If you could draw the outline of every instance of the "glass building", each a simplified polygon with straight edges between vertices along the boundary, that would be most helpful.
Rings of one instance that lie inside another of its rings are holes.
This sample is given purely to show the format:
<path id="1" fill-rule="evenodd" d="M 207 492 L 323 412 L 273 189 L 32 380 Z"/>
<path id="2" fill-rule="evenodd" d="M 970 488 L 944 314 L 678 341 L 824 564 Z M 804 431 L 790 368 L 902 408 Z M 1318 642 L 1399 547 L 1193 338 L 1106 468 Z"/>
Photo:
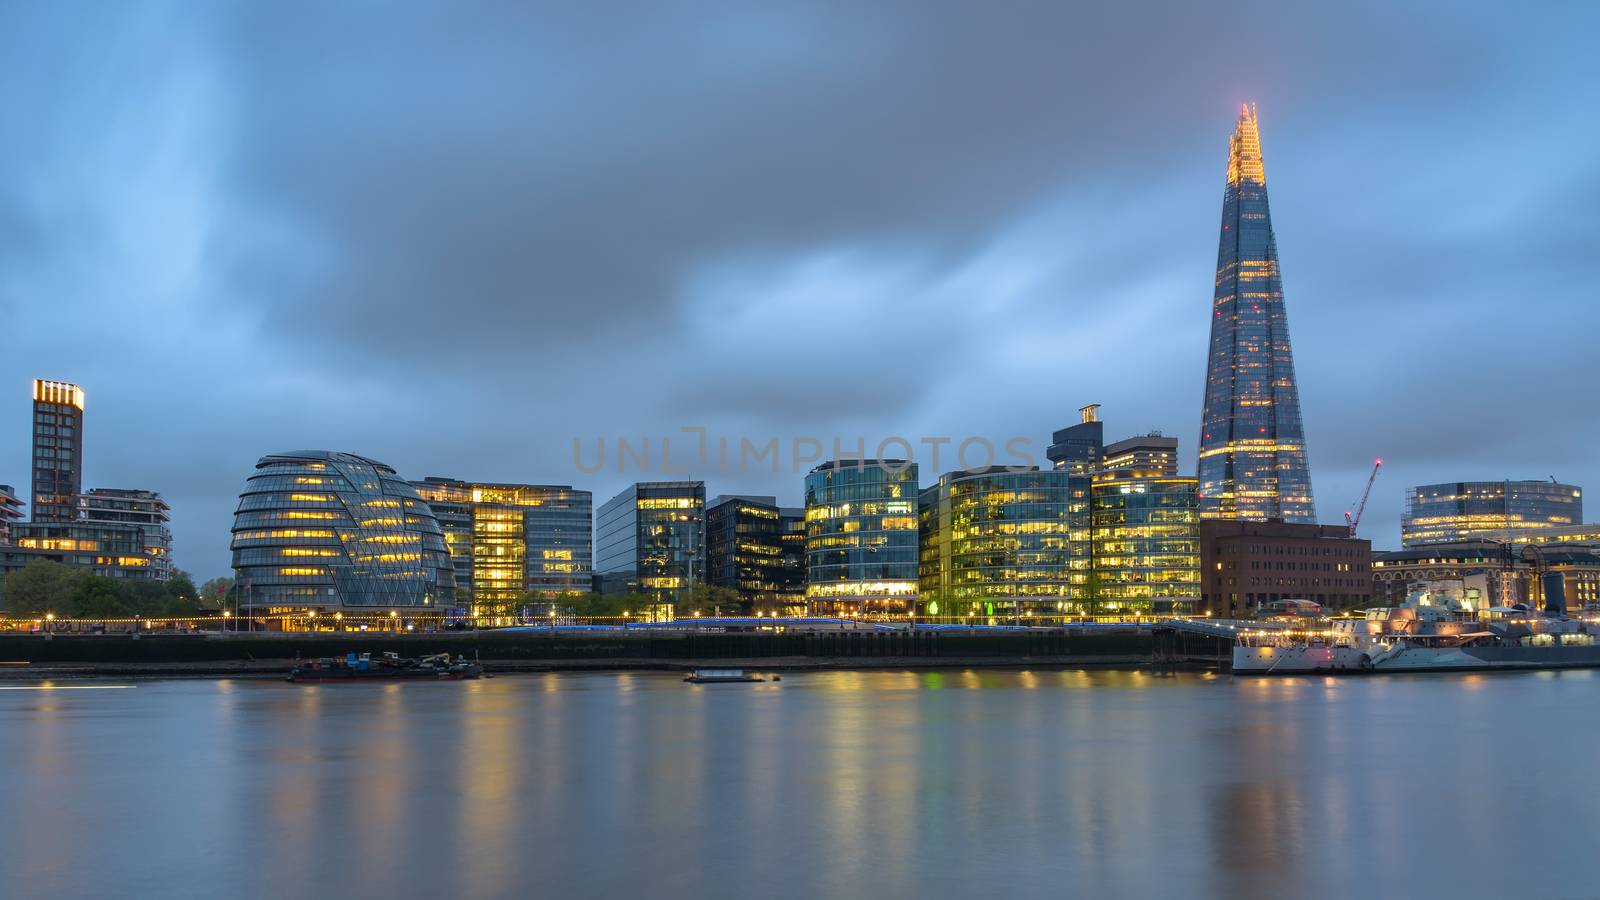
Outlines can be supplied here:
<path id="1" fill-rule="evenodd" d="M 914 611 L 918 593 L 919 565 L 918 478 L 916 464 L 901 460 L 848 459 L 822 463 L 805 478 L 807 601 L 809 610 L 815 614 L 903 615 Z"/>
<path id="2" fill-rule="evenodd" d="M 596 514 L 595 535 L 595 570 L 599 575 L 603 593 L 641 593 L 650 598 L 651 608 L 640 612 L 650 618 L 672 618 L 676 606 L 684 602 L 691 587 L 705 580 L 705 486 L 701 481 L 635 483 L 605 503 Z"/>
<path id="3" fill-rule="evenodd" d="M 1171 476 L 1127 478 L 1107 473 L 1096 477 L 1092 486 L 1092 577 L 1100 615 L 1140 614 L 1194 613 L 1201 595 L 1199 513 L 1196 479 Z"/>
<path id="4" fill-rule="evenodd" d="M 921 493 L 922 558 L 919 572 L 922 610 L 928 616 L 1082 615 L 1092 612 L 1085 595 L 1090 570 L 1089 477 L 1060 469 L 1017 471 L 995 466 L 987 469 L 950 472 Z"/>
<path id="5" fill-rule="evenodd" d="M 142 537 L 143 554 L 149 561 L 153 579 L 165 581 L 171 578 L 173 568 L 171 554 L 170 507 L 157 492 L 133 489 L 94 488 L 79 496 L 80 518 L 85 523 L 123 526 L 138 529 Z"/>
<path id="6" fill-rule="evenodd" d="M 1266 189 L 1257 118 L 1253 106 L 1243 108 L 1230 141 L 1230 156 L 1223 208 L 1198 462 L 1201 514 L 1209 518 L 1314 523 L 1316 519 L 1281 278 Z"/>
<path id="7" fill-rule="evenodd" d="M 397 612 L 403 615 L 433 613 L 454 603 L 454 572 L 438 520 L 416 490 L 389 466 L 361 456 L 324 451 L 301 451 L 268 455 L 260 458 L 241 495 L 232 531 L 233 564 L 239 608 L 244 611 L 283 613 L 317 611 Z"/>
<path id="8" fill-rule="evenodd" d="M 94 574 L 124 580 L 167 580 L 171 574 L 170 557 L 153 555 L 144 530 L 134 525 L 100 522 L 72 521 L 33 522 L 15 523 L 11 528 L 11 545 L 0 548 L 0 574 L 21 569 L 34 560 L 42 559 L 68 566 L 86 569 Z"/>
<path id="9" fill-rule="evenodd" d="M 81 492 L 82 467 L 84 392 L 78 385 L 58 381 L 34 380 L 33 385 L 32 459 L 32 501 L 31 520 L 35 522 L 68 522 L 77 519 L 78 496 Z"/>
<path id="10" fill-rule="evenodd" d="M 522 615 L 527 602 L 589 592 L 592 587 L 592 494 L 566 486 L 467 482 L 447 478 L 431 477 L 411 484 L 428 504 L 440 523 L 455 571 L 456 605 L 467 608 L 474 618 L 508 619 Z"/>
<path id="11" fill-rule="evenodd" d="M 711 501 L 706 510 L 707 583 L 737 591 L 746 614 L 803 614 L 805 610 L 804 511 L 779 507 L 774 496 L 719 496 Z"/>
<path id="12" fill-rule="evenodd" d="M 1409 547 L 1484 538 L 1499 540 L 1525 540 L 1524 535 L 1536 529 L 1557 528 L 1582 524 L 1582 490 L 1576 486 L 1546 481 L 1482 481 L 1437 484 L 1414 487 L 1409 490 L 1402 520 L 1402 546 Z"/>

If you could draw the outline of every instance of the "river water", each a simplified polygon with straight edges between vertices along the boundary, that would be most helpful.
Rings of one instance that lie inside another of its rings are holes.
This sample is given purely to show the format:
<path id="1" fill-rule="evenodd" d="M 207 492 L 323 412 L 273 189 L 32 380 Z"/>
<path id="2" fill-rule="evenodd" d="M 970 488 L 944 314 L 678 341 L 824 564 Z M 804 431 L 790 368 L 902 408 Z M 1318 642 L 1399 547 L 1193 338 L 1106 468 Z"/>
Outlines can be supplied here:
<path id="1" fill-rule="evenodd" d="M 1273 679 L 1083 671 L 797 672 L 774 684 L 690 686 L 667 674 L 529 675 L 467 683 L 297 686 L 263 680 L 0 683 L 0 895 L 20 897 L 873 897 L 1582 897 L 1600 894 L 1591 846 L 1600 830 L 1600 798 L 1589 771 L 1600 736 L 1600 673 Z"/>

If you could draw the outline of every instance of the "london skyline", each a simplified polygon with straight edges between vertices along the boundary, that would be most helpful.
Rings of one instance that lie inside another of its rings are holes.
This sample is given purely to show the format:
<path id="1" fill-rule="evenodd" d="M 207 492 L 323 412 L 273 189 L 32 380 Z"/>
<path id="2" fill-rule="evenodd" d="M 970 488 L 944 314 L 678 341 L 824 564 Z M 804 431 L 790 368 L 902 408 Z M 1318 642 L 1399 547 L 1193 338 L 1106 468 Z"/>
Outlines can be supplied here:
<path id="1" fill-rule="evenodd" d="M 1033 435 L 1038 444 L 1095 401 L 1115 434 L 1160 430 L 1180 438 L 1183 471 L 1193 470 L 1228 123 L 1241 101 L 1258 101 L 1321 521 L 1333 523 L 1358 497 L 1373 456 L 1386 459 L 1362 528 L 1378 547 L 1395 548 L 1405 488 L 1460 479 L 1596 480 L 1583 362 L 1597 265 L 1587 215 L 1600 175 L 1586 153 L 1593 92 L 1555 94 L 1548 85 L 1592 77 L 1594 64 L 1550 48 L 1594 16 L 1573 8 L 1569 28 L 1489 16 L 1467 22 L 1402 12 L 1379 34 L 1361 16 L 1259 11 L 1263 33 L 1317 32 L 1249 60 L 1225 54 L 1223 24 L 1176 13 L 1133 58 L 1113 67 L 1087 36 L 1135 26 L 1104 10 L 1065 39 L 1085 44 L 1074 60 L 1045 11 L 961 35 L 997 49 L 976 66 L 954 65 L 962 16 L 930 9 L 916 37 L 883 23 L 814 11 L 732 10 L 720 26 L 677 30 L 671 47 L 627 39 L 565 45 L 560 64 L 595 77 L 551 84 L 538 64 L 490 40 L 496 32 L 582 34 L 587 13 L 453 23 L 474 40 L 455 48 L 428 40 L 436 24 L 401 12 L 357 48 L 338 36 L 371 23 L 350 8 L 282 16 L 266 8 L 108 7 L 86 22 L 44 7 L 7 9 L 0 96 L 34 127 L 3 153 L 12 176 L 0 197 L 0 305 L 9 323 L 0 482 L 27 486 L 26 384 L 37 376 L 86 388 L 84 484 L 158 490 L 172 503 L 176 563 L 202 578 L 227 573 L 228 523 L 256 457 L 310 447 L 372 455 L 404 475 L 578 485 L 603 499 L 640 476 L 575 471 L 570 441 L 705 428 L 732 435 Z M 801 480 L 786 473 L 737 479 L 701 472 L 712 493 L 757 492 L 795 501 Z M 1096 69 L 1139 72 L 1111 91 L 1093 83 Z M 357 109 L 341 98 L 391 82 Z M 1528 340 L 1502 344 L 1509 325 L 1526 321 Z M 407 75 L 415 58 L 447 83 Z M 605 108 L 640 95 L 656 108 Z"/>

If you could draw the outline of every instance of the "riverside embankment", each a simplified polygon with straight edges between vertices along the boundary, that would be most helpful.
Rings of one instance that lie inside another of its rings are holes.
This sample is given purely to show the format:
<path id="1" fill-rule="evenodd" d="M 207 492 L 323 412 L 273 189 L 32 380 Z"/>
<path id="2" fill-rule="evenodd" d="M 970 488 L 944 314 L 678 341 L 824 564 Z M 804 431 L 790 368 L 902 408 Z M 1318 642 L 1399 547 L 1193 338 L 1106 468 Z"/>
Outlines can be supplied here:
<path id="1" fill-rule="evenodd" d="M 704 663 L 776 669 L 997 667 L 1024 666 L 1144 666 L 1175 659 L 1148 626 L 1109 627 L 1009 630 L 924 630 L 761 633 L 654 632 L 531 630 L 399 634 L 390 632 L 89 635 L 0 634 L 0 679 L 114 675 L 272 676 L 284 673 L 295 660 L 367 652 L 393 652 L 408 656 L 448 653 L 482 660 L 489 671 L 686 669 Z M 1225 657 L 1225 649 L 1197 638 L 1180 656 L 1191 661 Z"/>

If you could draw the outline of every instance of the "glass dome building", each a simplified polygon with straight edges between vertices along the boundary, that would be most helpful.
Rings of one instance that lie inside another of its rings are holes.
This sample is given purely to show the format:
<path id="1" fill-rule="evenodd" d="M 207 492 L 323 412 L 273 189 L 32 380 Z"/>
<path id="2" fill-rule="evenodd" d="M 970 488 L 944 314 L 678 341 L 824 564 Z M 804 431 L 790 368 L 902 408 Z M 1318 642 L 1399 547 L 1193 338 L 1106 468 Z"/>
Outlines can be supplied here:
<path id="1" fill-rule="evenodd" d="M 432 612 L 451 605 L 455 596 L 453 567 L 438 520 L 416 491 L 389 466 L 361 456 L 325 451 L 300 451 L 266 455 L 259 460 L 241 495 L 232 531 L 232 557 L 239 608 L 256 612 L 327 611 L 415 614 Z"/>

